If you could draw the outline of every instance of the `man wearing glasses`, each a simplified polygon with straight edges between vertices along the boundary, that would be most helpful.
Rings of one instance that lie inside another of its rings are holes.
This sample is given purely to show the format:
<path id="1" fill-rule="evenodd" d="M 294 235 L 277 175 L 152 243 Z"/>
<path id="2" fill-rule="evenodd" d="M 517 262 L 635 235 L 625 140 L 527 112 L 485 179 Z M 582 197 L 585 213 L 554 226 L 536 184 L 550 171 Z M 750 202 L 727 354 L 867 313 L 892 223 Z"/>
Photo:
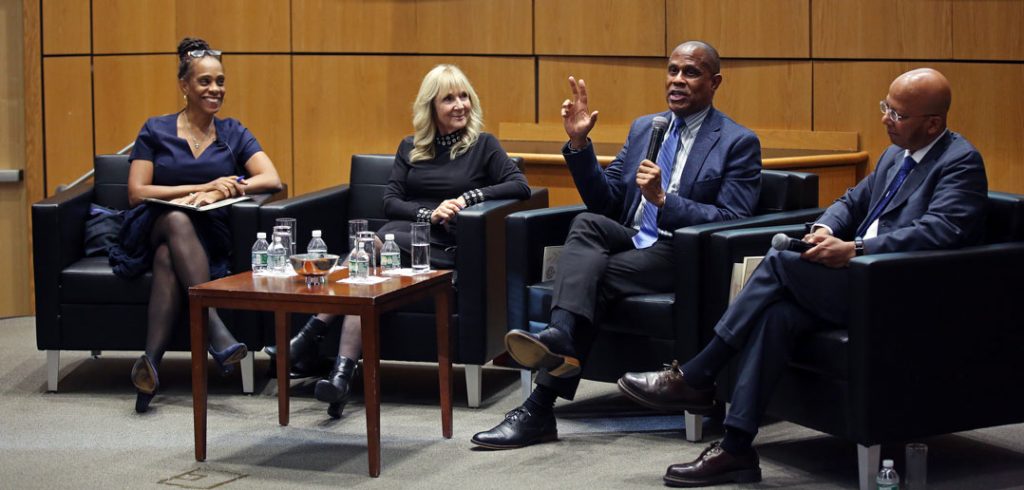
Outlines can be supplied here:
<path id="1" fill-rule="evenodd" d="M 761 479 L 758 455 L 751 445 L 775 386 L 790 357 L 795 338 L 803 332 L 841 323 L 848 314 L 848 262 L 856 256 L 889 252 L 956 248 L 978 243 L 982 237 L 987 193 L 987 181 L 981 155 L 965 138 L 945 128 L 951 100 L 950 84 L 940 72 L 930 69 L 917 69 L 898 76 L 880 104 L 883 124 L 893 144 L 879 158 L 875 171 L 831 205 L 802 240 L 814 246 L 803 253 L 770 251 L 716 326 L 714 339 L 695 357 L 681 366 L 658 372 L 627 374 L 619 380 L 619 387 L 627 396 L 644 405 L 665 410 L 689 410 L 700 413 L 712 408 L 716 375 L 738 354 L 739 369 L 722 441 L 713 443 L 695 461 L 669 466 L 663 480 L 670 486 L 699 486 L 730 482 L 755 482 Z"/>

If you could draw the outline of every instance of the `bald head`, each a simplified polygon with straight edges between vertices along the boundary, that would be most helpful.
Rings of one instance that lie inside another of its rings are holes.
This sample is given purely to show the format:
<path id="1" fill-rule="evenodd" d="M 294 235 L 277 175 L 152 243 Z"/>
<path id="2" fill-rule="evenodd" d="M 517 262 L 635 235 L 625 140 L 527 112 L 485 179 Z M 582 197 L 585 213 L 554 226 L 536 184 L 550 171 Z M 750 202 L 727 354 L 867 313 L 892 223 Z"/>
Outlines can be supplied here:
<path id="1" fill-rule="evenodd" d="M 711 45 L 699 40 L 692 40 L 679 44 L 673 51 L 673 53 L 691 53 L 698 50 L 702 52 L 700 56 L 702 60 L 707 66 L 711 74 L 717 74 L 721 72 L 720 63 L 720 57 L 716 49 Z"/>
<path id="2" fill-rule="evenodd" d="M 951 88 L 947 79 L 939 71 L 929 68 L 921 68 L 906 72 L 895 79 L 890 86 L 890 93 L 904 101 L 915 113 L 941 115 L 944 119 L 949 110 L 951 103 Z"/>

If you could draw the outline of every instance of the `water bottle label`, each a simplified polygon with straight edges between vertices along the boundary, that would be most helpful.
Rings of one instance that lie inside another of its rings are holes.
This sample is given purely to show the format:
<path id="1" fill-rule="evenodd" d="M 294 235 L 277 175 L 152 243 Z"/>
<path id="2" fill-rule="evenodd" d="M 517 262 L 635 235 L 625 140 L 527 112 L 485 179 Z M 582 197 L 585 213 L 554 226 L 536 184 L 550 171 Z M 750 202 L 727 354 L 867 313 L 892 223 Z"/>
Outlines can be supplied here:
<path id="1" fill-rule="evenodd" d="M 253 252 L 252 255 L 252 264 L 255 266 L 266 266 L 268 263 L 268 254 L 265 252 Z"/>
<path id="2" fill-rule="evenodd" d="M 880 490 L 899 490 L 899 488 L 898 484 L 878 484 L 877 489 Z"/>

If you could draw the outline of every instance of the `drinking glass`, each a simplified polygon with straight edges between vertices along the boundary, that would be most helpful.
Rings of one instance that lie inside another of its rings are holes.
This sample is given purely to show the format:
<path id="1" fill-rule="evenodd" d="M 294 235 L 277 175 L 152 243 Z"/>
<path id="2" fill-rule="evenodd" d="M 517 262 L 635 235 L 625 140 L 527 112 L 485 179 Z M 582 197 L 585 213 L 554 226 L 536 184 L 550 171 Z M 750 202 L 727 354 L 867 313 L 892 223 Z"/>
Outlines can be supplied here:
<path id="1" fill-rule="evenodd" d="M 423 222 L 411 223 L 412 264 L 412 269 L 416 272 L 426 272 L 430 270 L 430 224 Z"/>
<path id="2" fill-rule="evenodd" d="M 288 244 L 289 256 L 295 255 L 295 251 L 297 239 L 297 221 L 293 218 L 278 218 L 275 222 L 275 231 L 279 225 L 288 227 L 290 238 Z"/>
<path id="3" fill-rule="evenodd" d="M 368 265 L 369 275 L 375 275 L 377 264 L 377 258 L 375 242 L 376 242 L 376 234 L 371 231 L 360 231 L 357 235 L 357 241 L 359 244 L 367 254 L 368 258 Z"/>
<path id="4" fill-rule="evenodd" d="M 906 468 L 906 488 L 910 490 L 923 490 L 927 488 L 927 461 L 928 445 L 920 443 L 910 443 L 905 446 Z"/>
<path id="5" fill-rule="evenodd" d="M 348 221 L 348 235 L 350 250 L 354 251 L 356 247 L 358 234 L 360 232 L 364 232 L 368 230 L 368 221 L 365 219 L 353 219 Z"/>
<path id="6" fill-rule="evenodd" d="M 273 226 L 273 233 L 272 238 L 280 236 L 282 244 L 289 256 L 294 255 L 294 243 L 292 237 L 292 228 L 284 225 Z"/>

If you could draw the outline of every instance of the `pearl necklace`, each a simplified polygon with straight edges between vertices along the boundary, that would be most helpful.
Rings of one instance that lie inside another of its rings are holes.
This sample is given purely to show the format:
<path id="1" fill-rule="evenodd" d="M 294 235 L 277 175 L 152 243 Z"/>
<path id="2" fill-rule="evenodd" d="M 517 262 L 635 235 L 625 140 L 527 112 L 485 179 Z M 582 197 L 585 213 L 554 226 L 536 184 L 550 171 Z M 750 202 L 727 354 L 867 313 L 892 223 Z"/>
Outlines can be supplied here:
<path id="1" fill-rule="evenodd" d="M 186 123 L 189 135 L 193 143 L 194 149 L 198 150 L 201 146 L 201 144 L 206 142 L 211 136 L 209 131 L 202 133 L 204 137 L 202 141 L 200 141 L 195 137 L 193 127 L 188 116 L 187 111 L 185 114 Z M 211 123 L 210 125 L 211 127 L 213 122 L 211 118 Z"/>

